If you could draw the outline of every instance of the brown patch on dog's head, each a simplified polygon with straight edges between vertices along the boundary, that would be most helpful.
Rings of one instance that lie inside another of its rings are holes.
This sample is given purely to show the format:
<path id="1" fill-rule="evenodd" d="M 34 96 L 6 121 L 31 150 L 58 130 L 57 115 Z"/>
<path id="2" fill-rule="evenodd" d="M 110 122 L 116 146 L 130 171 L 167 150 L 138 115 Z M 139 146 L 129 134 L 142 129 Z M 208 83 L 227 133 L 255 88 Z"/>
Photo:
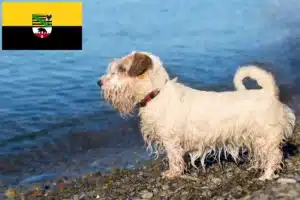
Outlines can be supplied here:
<path id="1" fill-rule="evenodd" d="M 155 89 L 162 88 L 169 79 L 168 75 L 163 66 L 162 63 L 158 57 L 150 53 L 146 52 L 140 52 L 132 51 L 131 53 L 121 58 L 115 59 L 108 65 L 108 69 L 106 74 L 102 76 L 98 82 L 98 84 L 103 92 L 104 97 L 105 101 L 111 103 L 113 107 L 117 109 L 122 115 L 131 114 L 135 111 L 135 105 L 143 99 L 144 99 L 147 94 Z"/>
<path id="2" fill-rule="evenodd" d="M 153 67 L 153 63 L 151 58 L 147 55 L 142 53 L 134 53 L 132 63 L 129 70 L 128 71 L 128 75 L 134 77 L 136 77 L 143 74 L 144 73 L 149 69 Z"/>

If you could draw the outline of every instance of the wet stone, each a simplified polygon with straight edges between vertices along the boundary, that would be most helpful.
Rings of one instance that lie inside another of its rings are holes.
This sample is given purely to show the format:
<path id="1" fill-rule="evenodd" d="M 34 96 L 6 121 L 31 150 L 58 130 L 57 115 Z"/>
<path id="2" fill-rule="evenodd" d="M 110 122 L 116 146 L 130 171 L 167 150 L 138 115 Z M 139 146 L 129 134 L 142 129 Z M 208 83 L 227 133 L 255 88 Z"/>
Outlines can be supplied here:
<path id="1" fill-rule="evenodd" d="M 155 194 L 158 194 L 159 190 L 156 188 L 155 188 L 151 191 Z"/>
<path id="2" fill-rule="evenodd" d="M 295 179 L 287 178 L 280 178 L 276 181 L 279 183 L 284 184 L 293 184 L 297 182 Z"/>
<path id="3" fill-rule="evenodd" d="M 168 190 L 169 188 L 169 186 L 167 185 L 163 185 L 162 188 L 162 190 Z"/>
<path id="4" fill-rule="evenodd" d="M 150 192 L 146 190 L 144 190 L 139 193 L 143 199 L 149 199 L 153 197 L 153 193 Z"/>
<path id="5" fill-rule="evenodd" d="M 127 199 L 129 200 L 142 200 L 138 197 L 131 197 L 129 198 Z"/>
<path id="6" fill-rule="evenodd" d="M 79 198 L 79 200 L 89 200 L 90 198 L 85 194 L 81 194 Z"/>

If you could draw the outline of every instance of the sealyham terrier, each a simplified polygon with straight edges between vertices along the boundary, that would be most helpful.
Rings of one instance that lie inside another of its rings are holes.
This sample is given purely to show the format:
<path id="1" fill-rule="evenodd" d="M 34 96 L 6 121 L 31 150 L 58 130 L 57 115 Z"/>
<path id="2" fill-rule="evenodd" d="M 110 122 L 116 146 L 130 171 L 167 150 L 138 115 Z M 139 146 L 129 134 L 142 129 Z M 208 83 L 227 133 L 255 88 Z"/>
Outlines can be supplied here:
<path id="1" fill-rule="evenodd" d="M 249 158 L 252 168 L 264 170 L 260 180 L 269 180 L 279 176 L 274 173 L 281 169 L 283 158 L 281 147 L 282 143 L 293 133 L 296 118 L 292 110 L 286 105 L 279 101 L 279 90 L 271 73 L 253 65 L 244 66 L 239 68 L 236 73 L 233 82 L 236 90 L 223 92 L 203 91 L 188 87 L 180 83 L 175 79 L 171 80 L 159 57 L 147 52 L 133 52 L 119 59 L 114 59 L 109 65 L 107 73 L 99 79 L 98 84 L 103 91 L 104 99 L 112 104 L 122 115 L 133 114 L 135 108 L 139 108 L 139 115 L 141 119 L 141 132 L 148 147 L 162 148 L 166 151 L 170 169 L 162 173 L 164 177 L 172 178 L 184 174 L 185 164 L 183 157 L 186 152 L 190 155 L 193 166 L 196 159 L 200 159 L 203 167 L 206 157 L 212 153 L 220 159 L 221 152 L 231 155 L 235 161 L 239 159 L 241 149 L 247 149 Z M 247 77 L 255 79 L 262 89 L 246 89 L 242 80 Z"/>

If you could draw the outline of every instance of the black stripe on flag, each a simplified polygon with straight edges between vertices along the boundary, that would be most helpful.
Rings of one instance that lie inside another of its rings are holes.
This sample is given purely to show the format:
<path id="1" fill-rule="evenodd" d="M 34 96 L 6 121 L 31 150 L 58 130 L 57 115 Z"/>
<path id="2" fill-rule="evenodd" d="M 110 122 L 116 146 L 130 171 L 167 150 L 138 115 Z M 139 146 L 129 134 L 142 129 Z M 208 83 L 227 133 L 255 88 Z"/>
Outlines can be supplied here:
<path id="1" fill-rule="evenodd" d="M 8 26 L 2 26 L 2 49 L 5 50 L 82 50 L 82 26 L 64 26 L 52 27 L 52 31 L 50 35 L 46 38 L 39 38 L 36 36 L 34 34 L 31 26 L 18 27 Z"/>

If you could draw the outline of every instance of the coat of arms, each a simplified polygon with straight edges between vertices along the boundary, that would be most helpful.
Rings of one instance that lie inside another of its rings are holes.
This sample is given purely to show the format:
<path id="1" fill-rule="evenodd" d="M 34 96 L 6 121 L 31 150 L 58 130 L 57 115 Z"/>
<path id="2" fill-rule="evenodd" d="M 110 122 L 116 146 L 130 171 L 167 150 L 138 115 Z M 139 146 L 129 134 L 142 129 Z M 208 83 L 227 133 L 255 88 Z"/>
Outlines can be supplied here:
<path id="1" fill-rule="evenodd" d="M 32 27 L 33 33 L 34 33 L 36 37 L 41 38 L 46 38 L 51 34 L 52 28 L 52 15 L 50 14 L 32 14 Z"/>

